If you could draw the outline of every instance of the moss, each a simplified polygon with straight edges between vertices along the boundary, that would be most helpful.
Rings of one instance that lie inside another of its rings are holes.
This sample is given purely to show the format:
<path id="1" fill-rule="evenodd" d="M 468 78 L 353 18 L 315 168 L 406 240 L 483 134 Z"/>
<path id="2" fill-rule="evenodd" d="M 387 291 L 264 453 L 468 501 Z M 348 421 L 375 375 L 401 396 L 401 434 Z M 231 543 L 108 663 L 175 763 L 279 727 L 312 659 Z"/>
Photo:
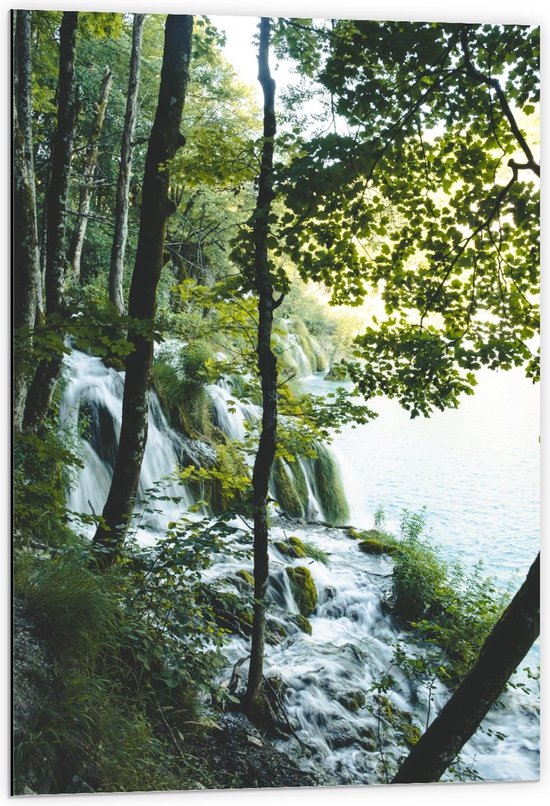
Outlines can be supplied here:
<path id="1" fill-rule="evenodd" d="M 356 540 L 363 539 L 363 532 L 360 531 L 353 527 L 348 527 L 345 531 L 348 537 L 349 537 Z"/>
<path id="2" fill-rule="evenodd" d="M 312 633 L 312 626 L 310 620 L 301 614 L 299 614 L 294 618 L 295 622 L 302 632 L 311 635 Z"/>
<path id="3" fill-rule="evenodd" d="M 306 478 L 302 466 L 297 460 L 288 464 L 287 468 L 290 472 L 297 495 L 302 505 L 304 513 L 306 512 L 309 495 Z"/>
<path id="4" fill-rule="evenodd" d="M 302 558 L 306 556 L 305 547 L 303 543 L 298 537 L 294 536 L 289 536 L 288 541 L 293 551 L 295 557 Z"/>
<path id="5" fill-rule="evenodd" d="M 295 485 L 293 476 L 288 467 L 279 457 L 273 465 L 272 476 L 275 489 L 275 496 L 278 503 L 282 510 L 292 517 L 304 518 L 304 506 Z"/>
<path id="6" fill-rule="evenodd" d="M 412 747 L 418 742 L 423 732 L 415 725 L 409 723 L 405 721 L 402 726 L 402 732 L 404 740 L 408 747 Z"/>
<path id="7" fill-rule="evenodd" d="M 318 600 L 316 587 L 309 569 L 304 567 L 292 567 L 288 566 L 286 570 L 290 580 L 292 592 L 299 610 L 302 615 L 307 617 L 313 613 L 317 605 Z"/>
<path id="8" fill-rule="evenodd" d="M 297 536 L 291 536 L 285 541 L 277 541 L 273 544 L 283 555 L 296 558 L 303 558 L 307 556 L 304 544 L 302 542 Z"/>
<path id="9" fill-rule="evenodd" d="M 349 509 L 337 464 L 334 458 L 324 445 L 318 443 L 316 447 L 317 457 L 313 462 L 314 480 L 314 491 L 322 509 L 325 520 L 332 525 L 342 525 L 349 519 Z"/>
<path id="10" fill-rule="evenodd" d="M 254 578 L 252 574 L 248 570 L 244 569 L 239 569 L 236 574 L 236 576 L 244 581 L 249 585 L 253 587 L 254 585 Z"/>
<path id="11" fill-rule="evenodd" d="M 388 554 L 395 554 L 398 548 L 398 547 L 393 540 L 381 539 L 378 537 L 368 537 L 368 538 L 360 540 L 359 547 L 362 552 L 375 555 Z"/>

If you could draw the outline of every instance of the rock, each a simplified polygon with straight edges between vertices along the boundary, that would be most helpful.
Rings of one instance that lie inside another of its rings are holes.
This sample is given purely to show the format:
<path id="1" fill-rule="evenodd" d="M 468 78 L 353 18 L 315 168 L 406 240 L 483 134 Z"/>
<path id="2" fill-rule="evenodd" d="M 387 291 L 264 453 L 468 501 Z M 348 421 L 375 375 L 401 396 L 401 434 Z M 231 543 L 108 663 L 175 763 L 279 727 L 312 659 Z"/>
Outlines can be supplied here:
<path id="1" fill-rule="evenodd" d="M 266 643 L 273 646 L 280 644 L 284 639 L 288 637 L 288 631 L 285 626 L 285 625 L 275 619 L 268 616 L 266 619 Z"/>
<path id="2" fill-rule="evenodd" d="M 347 692 L 339 697 L 338 698 L 338 702 L 345 708 L 351 712 L 357 712 L 360 708 L 364 706 L 366 699 L 364 693 L 361 691 L 356 691 L 354 692 Z"/>
<path id="3" fill-rule="evenodd" d="M 289 578 L 293 595 L 299 610 L 302 615 L 306 617 L 313 613 L 317 605 L 318 599 L 316 587 L 309 569 L 301 566 L 289 566 L 285 569 Z"/>
<path id="4" fill-rule="evenodd" d="M 248 570 L 244 569 L 239 569 L 236 574 L 237 577 L 245 582 L 252 587 L 254 586 L 254 578 L 252 574 Z"/>

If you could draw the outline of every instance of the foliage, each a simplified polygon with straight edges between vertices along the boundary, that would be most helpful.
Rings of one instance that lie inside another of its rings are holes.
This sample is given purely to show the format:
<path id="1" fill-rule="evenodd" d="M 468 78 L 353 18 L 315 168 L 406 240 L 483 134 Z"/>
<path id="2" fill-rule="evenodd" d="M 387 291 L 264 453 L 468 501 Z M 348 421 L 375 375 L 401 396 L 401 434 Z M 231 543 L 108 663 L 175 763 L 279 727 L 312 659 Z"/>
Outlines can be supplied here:
<path id="1" fill-rule="evenodd" d="M 451 565 L 442 560 L 441 553 L 425 533 L 426 519 L 424 511 L 414 513 L 404 510 L 402 514 L 400 539 L 396 539 L 387 533 L 372 529 L 374 535 L 361 542 L 359 547 L 368 553 L 386 553 L 392 556 L 393 564 L 391 609 L 412 638 L 421 648 L 420 656 L 407 661 L 410 670 L 418 666 L 417 671 L 425 668 L 427 658 L 422 655 L 431 656 L 431 671 L 453 686 L 457 685 L 475 661 L 483 643 L 508 602 L 508 595 L 498 589 L 493 580 L 483 576 L 481 562 L 469 573 L 457 562 Z M 383 523 L 383 512 L 378 510 L 378 521 Z M 360 538 L 369 533 L 359 533 Z"/>
<path id="2" fill-rule="evenodd" d="M 214 594 L 202 579 L 202 572 L 216 551 L 230 552 L 226 542 L 235 531 L 220 521 L 208 524 L 177 522 L 153 550 L 129 545 L 119 564 L 107 573 L 95 571 L 88 543 L 72 535 L 72 543 L 59 550 L 25 551 L 17 553 L 14 574 L 14 591 L 35 623 L 38 635 L 53 661 L 54 677 L 51 690 L 39 708 L 34 722 L 15 748 L 17 789 L 31 782 L 42 792 L 93 791 L 122 791 L 192 787 L 199 773 L 180 752 L 190 734 L 200 729 L 204 704 L 211 696 L 224 697 L 213 682 L 220 661 L 218 652 L 224 637 L 210 603 Z M 180 737 L 175 748 L 172 735 Z"/>
<path id="3" fill-rule="evenodd" d="M 294 260 L 302 276 L 324 281 L 331 288 L 334 301 L 359 304 L 367 293 L 382 298 L 386 317 L 358 339 L 354 377 L 366 397 L 383 393 L 396 398 L 414 415 L 430 413 L 434 407 L 455 406 L 461 394 L 473 390 L 476 368 L 523 366 L 529 378 L 539 377 L 535 338 L 538 328 L 538 169 L 528 117 L 537 110 L 539 29 L 517 26 L 487 26 L 343 20 L 329 29 L 287 22 L 288 53 L 311 69 L 317 64 L 317 79 L 332 96 L 335 114 L 345 121 L 348 131 L 312 134 L 289 164 L 281 165 L 279 190 L 287 204 L 276 239 L 280 250 Z M 316 38 L 323 58 L 311 59 L 311 43 Z"/>

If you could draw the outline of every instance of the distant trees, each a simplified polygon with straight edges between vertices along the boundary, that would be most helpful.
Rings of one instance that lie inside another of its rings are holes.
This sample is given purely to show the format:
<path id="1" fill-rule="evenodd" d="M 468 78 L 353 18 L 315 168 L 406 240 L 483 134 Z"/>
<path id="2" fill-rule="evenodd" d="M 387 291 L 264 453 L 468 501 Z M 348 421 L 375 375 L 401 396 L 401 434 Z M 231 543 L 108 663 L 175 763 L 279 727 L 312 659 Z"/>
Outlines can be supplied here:
<path id="1" fill-rule="evenodd" d="M 99 145 L 99 140 L 102 132 L 106 109 L 112 83 L 112 71 L 106 66 L 102 82 L 98 100 L 95 107 L 89 141 L 85 157 L 84 171 L 81 180 L 76 224 L 72 236 L 68 257 L 68 261 L 71 267 L 74 280 L 79 284 L 81 280 L 81 259 L 87 225 L 91 199 L 98 157 Z"/>
<path id="2" fill-rule="evenodd" d="M 128 232 L 128 212 L 133 146 L 137 109 L 143 29 L 144 14 L 134 14 L 133 23 L 132 42 L 127 99 L 120 157 L 120 165 L 117 183 L 114 231 L 109 276 L 109 299 L 119 313 L 124 313 L 123 280 L 124 262 Z"/>

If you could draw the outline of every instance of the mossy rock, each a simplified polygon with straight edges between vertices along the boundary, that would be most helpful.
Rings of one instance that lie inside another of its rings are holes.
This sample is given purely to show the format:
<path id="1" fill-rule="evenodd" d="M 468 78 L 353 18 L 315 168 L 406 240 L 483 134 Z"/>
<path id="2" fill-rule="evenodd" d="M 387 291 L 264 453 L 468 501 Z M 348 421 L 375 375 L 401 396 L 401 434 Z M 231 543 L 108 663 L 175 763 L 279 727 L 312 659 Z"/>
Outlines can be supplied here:
<path id="1" fill-rule="evenodd" d="M 366 701 L 365 694 L 361 691 L 356 691 L 354 692 L 349 692 L 344 694 L 338 698 L 338 702 L 349 711 L 353 713 L 357 712 L 360 708 L 364 706 Z"/>
<path id="2" fill-rule="evenodd" d="M 422 734 L 420 728 L 413 724 L 407 723 L 409 722 L 404 722 L 402 726 L 402 731 L 404 740 L 408 747 L 413 747 L 419 740 Z"/>
<path id="3" fill-rule="evenodd" d="M 244 569 L 239 569 L 236 574 L 237 577 L 245 582 L 252 587 L 254 586 L 254 578 L 252 574 L 248 570 Z"/>
<path id="4" fill-rule="evenodd" d="M 296 624 L 302 632 L 311 635 L 312 633 L 312 626 L 310 620 L 304 616 L 299 613 L 294 619 Z"/>
<path id="5" fill-rule="evenodd" d="M 361 540 L 359 543 L 359 549 L 363 552 L 368 554 L 377 555 L 386 554 L 388 550 L 385 544 L 377 539 L 371 538 L 366 540 Z"/>
<path id="6" fill-rule="evenodd" d="M 306 617 L 313 613 L 317 605 L 318 600 L 317 591 L 311 573 L 308 568 L 288 566 L 286 571 L 290 581 L 292 592 L 299 610 L 302 615 Z"/>
<path id="7" fill-rule="evenodd" d="M 283 541 L 275 541 L 273 545 L 274 545 L 277 550 L 282 554 L 286 556 L 292 556 L 292 550 L 290 546 L 287 542 Z"/>
<path id="8" fill-rule="evenodd" d="M 285 541 L 277 541 L 273 544 L 283 555 L 296 558 L 303 558 L 307 556 L 307 553 L 304 545 L 300 539 L 295 536 L 291 536 Z"/>
<path id="9" fill-rule="evenodd" d="M 355 540 L 358 540 L 363 539 L 363 532 L 353 527 L 349 527 L 345 529 L 345 531 L 346 535 L 351 538 Z"/>
<path id="10" fill-rule="evenodd" d="M 303 518 L 305 513 L 305 506 L 299 490 L 297 488 L 292 470 L 280 458 L 275 461 L 273 466 L 272 475 L 273 482 L 275 489 L 275 497 L 281 509 L 286 513 L 292 517 Z"/>
<path id="11" fill-rule="evenodd" d="M 322 510 L 325 520 L 332 525 L 343 525 L 349 518 L 349 509 L 338 467 L 336 460 L 324 445 L 318 443 L 315 447 L 317 456 L 313 461 L 313 484 L 314 492 Z"/>
<path id="12" fill-rule="evenodd" d="M 275 619 L 267 617 L 266 622 L 266 633 L 265 638 L 267 645 L 276 646 L 281 643 L 284 639 L 288 637 L 288 631 L 285 626 Z"/>

